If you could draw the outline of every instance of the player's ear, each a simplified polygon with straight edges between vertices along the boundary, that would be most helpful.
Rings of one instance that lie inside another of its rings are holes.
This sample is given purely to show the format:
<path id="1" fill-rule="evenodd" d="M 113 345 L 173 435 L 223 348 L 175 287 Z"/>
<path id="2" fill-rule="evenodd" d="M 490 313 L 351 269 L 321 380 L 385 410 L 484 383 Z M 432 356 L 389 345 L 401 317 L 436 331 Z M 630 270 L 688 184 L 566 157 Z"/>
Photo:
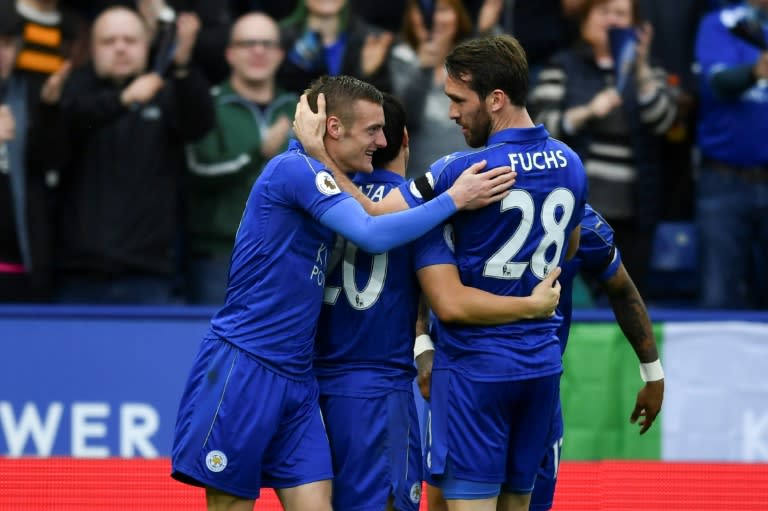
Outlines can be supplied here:
<path id="1" fill-rule="evenodd" d="M 402 143 L 402 147 L 404 148 L 408 148 L 409 146 L 409 135 L 407 127 L 405 127 L 404 130 Z"/>
<path id="2" fill-rule="evenodd" d="M 327 135 L 334 139 L 339 139 L 343 135 L 344 127 L 339 117 L 331 115 L 327 117 L 326 122 L 326 131 Z"/>
<path id="3" fill-rule="evenodd" d="M 498 89 L 494 89 L 487 97 L 487 103 L 491 112 L 496 112 L 500 110 L 505 104 L 507 100 L 507 96 L 502 90 Z"/>

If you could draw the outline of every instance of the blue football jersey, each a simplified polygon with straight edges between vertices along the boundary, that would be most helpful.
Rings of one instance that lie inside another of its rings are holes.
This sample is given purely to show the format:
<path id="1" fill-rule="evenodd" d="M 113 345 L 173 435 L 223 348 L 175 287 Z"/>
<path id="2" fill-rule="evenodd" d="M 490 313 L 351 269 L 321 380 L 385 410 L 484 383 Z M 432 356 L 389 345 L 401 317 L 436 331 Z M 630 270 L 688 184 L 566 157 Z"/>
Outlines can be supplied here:
<path id="1" fill-rule="evenodd" d="M 266 366 L 283 375 L 302 378 L 311 376 L 313 346 L 325 283 L 325 271 L 333 247 L 334 233 L 319 223 L 319 219 L 330 207 L 352 196 L 341 191 L 323 165 L 305 154 L 298 142 L 292 141 L 289 149 L 269 162 L 251 190 L 237 234 L 230 267 L 226 302 L 213 318 L 211 328 L 214 333 L 257 358 Z"/>
<path id="2" fill-rule="evenodd" d="M 326 285 L 324 302 L 318 327 L 316 343 L 315 373 L 324 394 L 366 397 L 380 395 L 396 388 L 409 389 L 415 373 L 413 362 L 414 331 L 420 290 L 415 272 L 430 261 L 429 252 L 435 248 L 422 239 L 378 255 L 367 254 L 348 241 L 344 241 L 340 263 L 330 270 Z M 391 190 L 405 182 L 403 177 L 387 170 L 377 169 L 371 174 L 359 173 L 353 180 L 372 201 L 379 201 Z"/>
<path id="3" fill-rule="evenodd" d="M 575 256 L 569 261 L 564 262 L 561 275 L 558 280 L 561 284 L 561 296 L 558 309 L 564 318 L 558 331 L 561 347 L 561 353 L 565 351 L 568 339 L 572 316 L 572 302 L 573 282 L 577 274 L 582 271 L 602 282 L 607 280 L 615 275 L 621 264 L 620 254 L 614 243 L 613 230 L 603 217 L 587 204 L 585 208 L 585 214 L 581 224 L 581 235 L 579 248 Z"/>
<path id="4" fill-rule="evenodd" d="M 499 203 L 474 211 L 462 211 L 453 216 L 455 256 L 462 282 L 466 285 L 504 296 L 528 296 L 534 287 L 552 270 L 563 263 L 570 233 L 582 221 L 587 193 L 586 175 L 580 159 L 567 145 L 550 137 L 542 125 L 532 128 L 503 130 L 493 134 L 484 149 L 449 155 L 431 166 L 435 194 L 447 190 L 468 166 L 482 160 L 487 160 L 487 169 L 510 164 L 517 172 L 516 183 L 509 196 Z M 562 369 L 560 347 L 556 333 L 563 317 L 558 314 L 548 319 L 522 321 L 495 326 L 439 324 L 435 367 L 448 366 L 462 371 L 475 380 L 490 381 L 527 379 L 559 373 Z M 412 182 L 399 188 L 412 207 L 423 202 L 416 185 Z"/>

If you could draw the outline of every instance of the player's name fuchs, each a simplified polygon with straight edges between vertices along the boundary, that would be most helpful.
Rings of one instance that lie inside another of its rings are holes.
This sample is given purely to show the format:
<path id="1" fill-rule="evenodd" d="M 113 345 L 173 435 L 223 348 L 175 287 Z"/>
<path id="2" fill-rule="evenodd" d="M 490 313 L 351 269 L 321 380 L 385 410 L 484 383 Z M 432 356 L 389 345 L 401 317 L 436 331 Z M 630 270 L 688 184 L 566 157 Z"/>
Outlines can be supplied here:
<path id="1" fill-rule="evenodd" d="M 521 169 L 527 172 L 534 169 L 543 170 L 555 168 L 562 168 L 568 166 L 568 161 L 562 150 L 549 151 L 524 153 L 510 153 L 508 154 L 512 168 L 517 171 Z"/>

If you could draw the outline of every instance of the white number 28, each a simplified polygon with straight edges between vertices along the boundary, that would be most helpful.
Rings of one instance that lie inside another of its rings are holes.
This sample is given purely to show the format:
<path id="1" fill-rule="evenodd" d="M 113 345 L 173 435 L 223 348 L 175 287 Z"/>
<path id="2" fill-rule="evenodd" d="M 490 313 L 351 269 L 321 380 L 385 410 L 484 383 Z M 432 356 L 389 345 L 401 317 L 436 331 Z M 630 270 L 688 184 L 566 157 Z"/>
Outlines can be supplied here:
<path id="1" fill-rule="evenodd" d="M 566 241 L 565 231 L 572 217 L 575 205 L 574 193 L 565 188 L 557 188 L 550 193 L 542 204 L 540 219 L 544 231 L 544 235 L 529 261 L 514 261 L 515 257 L 526 243 L 534 224 L 535 208 L 533 197 L 526 190 L 514 189 L 501 201 L 501 212 L 518 208 L 522 214 L 520 223 L 510 239 L 485 262 L 483 276 L 509 280 L 520 279 L 530 263 L 532 273 L 541 279 L 545 278 L 554 265 L 559 261 L 561 253 Z M 548 260 L 546 255 L 552 244 L 556 248 L 552 258 Z M 558 220 L 556 213 L 559 208 L 563 211 Z"/>

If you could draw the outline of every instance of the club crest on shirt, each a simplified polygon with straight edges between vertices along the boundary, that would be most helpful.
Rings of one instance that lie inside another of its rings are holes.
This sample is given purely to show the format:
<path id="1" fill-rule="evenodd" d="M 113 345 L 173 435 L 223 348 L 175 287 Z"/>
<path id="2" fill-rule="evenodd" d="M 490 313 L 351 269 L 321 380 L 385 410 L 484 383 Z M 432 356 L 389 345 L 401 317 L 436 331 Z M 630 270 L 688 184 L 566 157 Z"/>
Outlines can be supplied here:
<path id="1" fill-rule="evenodd" d="M 419 483 L 414 483 L 411 488 L 410 491 L 410 497 L 411 501 L 415 504 L 419 503 L 421 499 L 421 484 Z"/>
<path id="2" fill-rule="evenodd" d="M 340 193 L 341 191 L 332 176 L 328 172 L 322 171 L 316 174 L 315 182 L 318 190 L 325 195 L 330 196 L 335 195 Z"/>
<path id="3" fill-rule="evenodd" d="M 216 450 L 212 450 L 207 454 L 205 459 L 207 468 L 211 471 L 217 473 L 223 471 L 226 467 L 228 462 L 227 457 L 222 451 Z"/>

